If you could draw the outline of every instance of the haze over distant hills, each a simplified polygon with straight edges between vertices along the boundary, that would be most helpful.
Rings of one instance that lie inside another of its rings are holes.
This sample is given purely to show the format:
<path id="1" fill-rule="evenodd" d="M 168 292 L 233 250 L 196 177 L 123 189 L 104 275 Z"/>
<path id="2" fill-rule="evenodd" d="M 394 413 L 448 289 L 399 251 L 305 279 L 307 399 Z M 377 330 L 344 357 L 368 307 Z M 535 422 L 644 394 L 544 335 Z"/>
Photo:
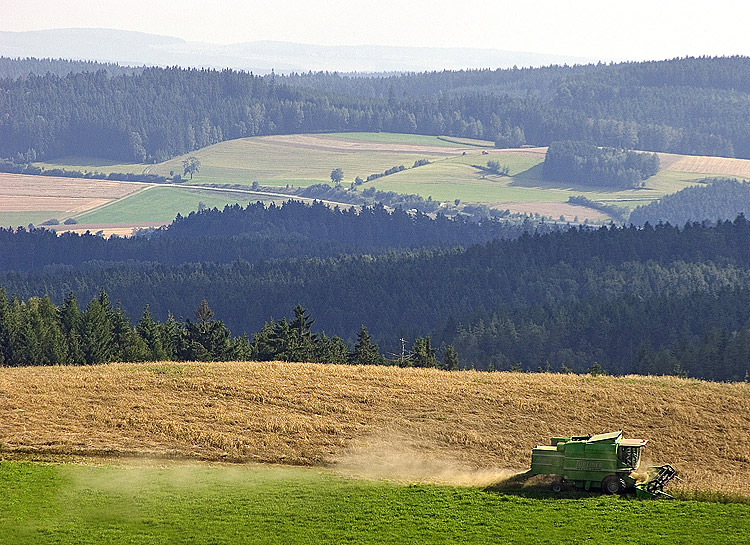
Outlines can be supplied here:
<path id="1" fill-rule="evenodd" d="M 0 31 L 0 56 L 19 57 L 59 58 L 115 62 L 119 64 L 222 68 L 233 68 L 263 74 L 271 71 L 282 72 L 318 70 L 349 72 L 418 71 L 475 68 L 500 68 L 586 63 L 593 60 L 579 57 L 486 49 L 379 46 L 328 46 L 270 41 L 259 41 L 225 45 L 189 42 L 179 38 L 112 29 L 69 28 L 49 30 L 18 32 Z"/>

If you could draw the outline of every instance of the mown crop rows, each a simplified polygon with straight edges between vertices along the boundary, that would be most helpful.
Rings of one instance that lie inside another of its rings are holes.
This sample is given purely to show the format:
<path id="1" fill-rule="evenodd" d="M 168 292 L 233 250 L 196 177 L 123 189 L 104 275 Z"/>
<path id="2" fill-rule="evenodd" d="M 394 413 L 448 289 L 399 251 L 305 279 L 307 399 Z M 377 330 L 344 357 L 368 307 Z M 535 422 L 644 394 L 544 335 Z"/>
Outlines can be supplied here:
<path id="1" fill-rule="evenodd" d="M 238 363 L 160 364 L 114 364 L 88 367 L 0 368 L 0 442 L 5 453 L 99 454 L 173 456 L 212 460 L 253 461 L 314 465 L 336 465 L 366 453 L 378 467 L 394 459 L 441 460 L 450 464 L 436 468 L 435 474 L 521 471 L 528 468 L 531 448 L 552 436 L 625 430 L 626 436 L 648 438 L 647 461 L 675 464 L 685 479 L 683 490 L 711 489 L 750 496 L 746 470 L 750 460 L 750 386 L 744 383 L 722 384 L 674 378 L 572 376 L 549 374 L 446 372 L 436 370 L 279 363 Z M 393 477 L 410 479 L 408 468 L 402 476 L 395 467 Z"/>

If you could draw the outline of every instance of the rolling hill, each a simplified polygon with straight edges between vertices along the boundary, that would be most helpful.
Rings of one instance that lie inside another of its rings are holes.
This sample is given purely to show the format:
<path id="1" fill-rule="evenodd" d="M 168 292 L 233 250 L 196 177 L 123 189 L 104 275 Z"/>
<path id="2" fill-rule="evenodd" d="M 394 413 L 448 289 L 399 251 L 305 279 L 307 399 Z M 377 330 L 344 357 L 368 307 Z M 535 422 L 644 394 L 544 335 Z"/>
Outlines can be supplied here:
<path id="1" fill-rule="evenodd" d="M 343 184 L 347 189 L 357 176 L 362 179 L 401 164 L 407 169 L 355 187 L 360 191 L 370 188 L 428 197 L 445 202 L 479 203 L 516 213 L 537 214 L 556 220 L 561 216 L 567 221 L 609 221 L 610 217 L 598 210 L 566 202 L 570 197 L 581 195 L 601 204 L 614 204 L 631 209 L 692 185 L 708 176 L 734 176 L 750 179 L 750 160 L 670 154 L 660 154 L 661 171 L 647 180 L 644 188 L 615 191 L 605 188 L 557 183 L 542 179 L 541 166 L 547 148 L 498 149 L 483 147 L 488 142 L 420 135 L 384 133 L 328 133 L 330 134 L 265 136 L 228 140 L 190 153 L 201 161 L 200 171 L 184 185 L 213 185 L 250 186 L 255 182 L 270 192 L 325 183 L 331 184 L 330 174 L 335 167 L 344 170 Z M 86 164 L 87 160 L 72 158 L 36 164 L 48 168 L 88 169 L 105 172 L 126 170 L 170 176 L 170 172 L 181 173 L 184 155 L 155 165 L 134 164 L 126 165 Z M 128 213 L 121 208 L 131 206 L 124 200 L 95 215 L 98 223 L 121 221 Z M 473 165 L 486 166 L 488 160 L 494 160 L 509 168 L 509 176 L 493 175 Z M 163 221 L 167 218 L 147 208 L 138 217 L 138 221 Z M 417 161 L 426 159 L 431 163 L 415 168 L 410 168 Z"/>
<path id="2" fill-rule="evenodd" d="M 238 139 L 213 145 L 190 154 L 201 159 L 201 171 L 192 184 L 221 183 L 250 184 L 254 181 L 270 186 L 306 186 L 318 183 L 330 183 L 331 169 L 343 168 L 345 184 L 398 165 L 405 165 L 406 170 L 364 184 L 360 188 L 374 187 L 381 190 L 415 194 L 440 200 L 491 204 L 524 203 L 520 211 L 534 213 L 536 202 L 565 202 L 570 196 L 583 194 L 596 201 L 617 202 L 628 207 L 650 201 L 683 188 L 708 175 L 726 175 L 750 177 L 750 160 L 661 154 L 662 170 L 647 181 L 645 188 L 618 191 L 550 182 L 542 179 L 541 167 L 546 151 L 545 147 L 506 149 L 484 148 L 441 137 L 383 133 L 335 133 L 314 135 L 284 135 Z M 172 171 L 179 172 L 185 155 L 149 168 L 148 172 L 165 175 Z M 488 160 L 496 160 L 509 168 L 509 176 L 493 175 L 471 165 L 486 166 Z M 427 159 L 431 163 L 417 168 L 409 168 L 418 159 Z"/>

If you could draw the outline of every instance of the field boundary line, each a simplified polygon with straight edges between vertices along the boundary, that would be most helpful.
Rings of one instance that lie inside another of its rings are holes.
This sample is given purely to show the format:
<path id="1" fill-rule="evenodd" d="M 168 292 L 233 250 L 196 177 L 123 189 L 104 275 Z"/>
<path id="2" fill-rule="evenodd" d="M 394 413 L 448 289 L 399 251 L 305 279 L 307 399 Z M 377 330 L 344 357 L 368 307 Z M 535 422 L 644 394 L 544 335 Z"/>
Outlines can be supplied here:
<path id="1" fill-rule="evenodd" d="M 307 202 L 320 202 L 331 205 L 346 207 L 357 207 L 362 206 L 357 204 L 334 201 L 311 197 L 307 197 L 291 194 L 270 192 L 246 189 L 222 188 L 198 185 L 188 186 L 171 183 L 166 184 L 158 184 L 159 186 L 172 187 L 176 187 L 184 190 L 215 191 L 219 192 L 238 193 L 268 197 L 296 200 Z"/>
<path id="2" fill-rule="evenodd" d="M 156 187 L 160 184 L 148 184 L 141 182 L 122 182 L 125 183 L 129 183 L 142 185 L 146 186 L 131 193 L 127 195 L 117 198 L 113 199 L 108 202 L 98 206 L 90 209 L 76 216 L 77 215 L 66 216 L 68 217 L 64 219 L 71 218 L 78 218 L 85 215 L 95 212 L 136 195 L 140 194 L 144 192 L 153 187 Z"/>

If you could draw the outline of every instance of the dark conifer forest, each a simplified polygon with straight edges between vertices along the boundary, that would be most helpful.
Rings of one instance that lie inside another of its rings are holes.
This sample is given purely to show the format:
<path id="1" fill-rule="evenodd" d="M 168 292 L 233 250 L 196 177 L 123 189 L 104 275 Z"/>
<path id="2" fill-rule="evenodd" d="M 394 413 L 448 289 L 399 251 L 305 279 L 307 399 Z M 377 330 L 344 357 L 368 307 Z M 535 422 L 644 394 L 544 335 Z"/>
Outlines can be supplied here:
<path id="1" fill-rule="evenodd" d="M 528 220 L 518 223 L 491 221 L 476 223 L 461 216 L 452 219 L 439 215 L 434 219 L 423 213 L 408 213 L 400 209 L 388 212 L 382 204 L 359 209 L 332 209 L 319 202 L 307 205 L 297 201 L 289 201 L 281 205 L 271 205 L 267 208 L 260 202 L 243 206 L 237 205 L 191 213 L 186 217 L 179 216 L 166 228 L 134 237 L 105 239 L 92 234 L 65 233 L 59 236 L 53 231 L 38 228 L 0 229 L 0 271 L 37 270 L 47 265 L 81 265 L 92 261 L 117 263 L 142 262 L 176 265 L 187 263 L 229 263 L 240 260 L 252 263 L 269 259 L 334 257 L 343 254 L 382 254 L 400 250 L 443 249 L 468 246 L 500 238 L 516 238 L 526 232 L 547 232 L 565 228 L 560 225 L 537 223 Z"/>
<path id="2" fill-rule="evenodd" d="M 265 209 L 256 205 L 198 212 L 147 238 L 117 239 L 72 235 L 58 237 L 39 230 L 2 233 L 3 256 L 7 256 L 0 280 L 9 301 L 5 308 L 40 305 L 53 317 L 73 292 L 80 301 L 95 300 L 106 289 L 108 308 L 124 322 L 142 317 L 147 306 L 154 321 L 175 323 L 187 333 L 191 324 L 216 321 L 187 322 L 205 299 L 221 325 L 223 351 L 194 352 L 204 358 L 246 356 L 258 334 L 289 326 L 282 318 L 299 304 L 315 321 L 315 332 L 336 345 L 308 346 L 308 357 L 336 352 L 335 361 L 347 360 L 364 326 L 384 355 L 399 353 L 401 337 L 423 349 L 428 337 L 439 356 L 454 347 L 461 367 L 587 372 L 595 362 L 610 373 L 682 374 L 716 380 L 744 380 L 750 358 L 750 223 L 742 216 L 731 222 L 598 229 L 536 230 L 521 226 L 512 231 L 502 223 L 471 224 L 370 208 L 359 214 L 316 206 L 295 204 Z M 259 218 L 270 227 L 260 235 L 267 255 L 242 257 L 242 246 L 257 246 Z M 0 308 L 0 318 L 7 336 L 20 327 L 17 315 Z M 307 241 L 340 240 L 341 244 L 302 245 L 301 233 L 309 233 Z M 43 249 L 22 267 L 15 267 L 34 246 Z M 350 246 L 355 240 L 367 241 L 373 252 Z M 278 257 L 297 247 L 297 257 Z M 266 347 L 265 355 L 281 354 Z"/>
<path id="3" fill-rule="evenodd" d="M 733 218 L 741 214 L 750 217 L 750 182 L 733 179 L 712 179 L 708 178 L 701 181 L 696 185 L 663 197 L 657 201 L 635 208 L 629 217 L 629 221 L 636 225 L 642 225 L 648 222 L 654 225 L 660 222 L 667 222 L 673 225 L 683 225 L 689 222 L 700 222 L 707 221 L 711 222 Z"/>
<path id="4" fill-rule="evenodd" d="M 257 135 L 335 131 L 381 131 L 479 138 L 495 141 L 499 148 L 526 144 L 545 145 L 557 140 L 576 140 L 613 148 L 750 158 L 750 60 L 746 57 L 703 58 L 665 61 L 525 69 L 449 71 L 379 77 L 360 77 L 322 73 L 258 76 L 242 72 L 168 68 L 125 69 L 95 65 L 87 72 L 78 64 L 61 61 L 45 73 L 30 60 L 0 63 L 0 82 L 0 157 L 25 161 L 73 154 L 132 161 L 159 161 L 228 139 Z"/>
<path id="5" fill-rule="evenodd" d="M 583 142 L 564 141 L 550 143 L 544 160 L 543 175 L 548 180 L 587 184 L 600 187 L 627 188 L 635 188 L 642 187 L 643 181 L 657 173 L 659 169 L 659 161 L 657 155 L 597 146 Z"/>

